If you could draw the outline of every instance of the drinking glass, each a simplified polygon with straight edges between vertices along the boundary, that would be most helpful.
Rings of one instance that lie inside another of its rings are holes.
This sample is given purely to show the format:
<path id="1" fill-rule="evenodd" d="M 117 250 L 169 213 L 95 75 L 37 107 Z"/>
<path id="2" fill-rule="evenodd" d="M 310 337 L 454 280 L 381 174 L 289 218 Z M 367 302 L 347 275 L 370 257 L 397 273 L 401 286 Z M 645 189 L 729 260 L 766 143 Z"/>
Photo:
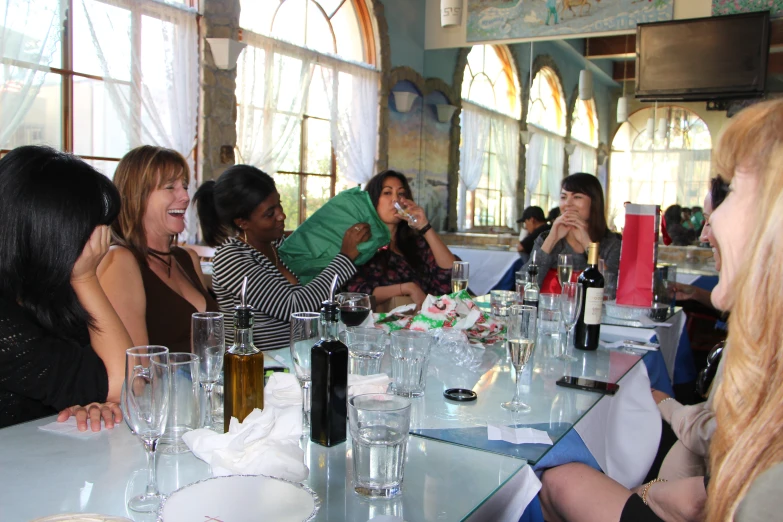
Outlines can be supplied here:
<path id="1" fill-rule="evenodd" d="M 517 303 L 519 295 L 516 292 L 503 290 L 490 290 L 490 302 L 492 315 L 496 317 L 507 317 L 510 305 Z"/>
<path id="2" fill-rule="evenodd" d="M 373 498 L 391 498 L 400 494 L 403 479 L 411 410 L 411 400 L 391 394 L 365 394 L 352 397 L 348 402 L 349 428 L 351 433 L 354 489 L 358 494 Z"/>
<path id="3" fill-rule="evenodd" d="M 515 371 L 515 395 L 510 401 L 502 403 L 501 407 L 512 412 L 526 413 L 530 411 L 530 407 L 520 400 L 520 374 L 532 355 L 535 346 L 536 336 L 537 308 L 532 306 L 520 305 L 512 305 L 510 311 L 507 322 L 507 344 L 509 356 Z"/>
<path id="4" fill-rule="evenodd" d="M 561 287 L 565 282 L 570 282 L 572 277 L 573 271 L 573 255 L 569 254 L 560 254 L 558 257 L 558 279 L 560 283 Z"/>
<path id="5" fill-rule="evenodd" d="M 346 327 L 358 326 L 363 323 L 370 313 L 371 307 L 369 294 L 359 293 L 345 292 L 347 293 L 341 293 L 336 296 L 336 300 L 339 305 L 340 311 L 340 319 Z"/>
<path id="6" fill-rule="evenodd" d="M 311 363 L 311 350 L 314 344 L 320 340 L 319 330 L 320 314 L 312 312 L 297 312 L 290 315 L 290 349 L 296 375 L 302 390 L 304 422 L 309 426 L 310 415 Z"/>
<path id="7" fill-rule="evenodd" d="M 225 352 L 224 317 L 222 313 L 212 312 L 192 313 L 191 330 L 191 351 L 200 358 L 200 381 L 205 393 L 207 401 L 204 428 L 222 432 L 223 424 L 214 420 L 213 393 L 214 386 L 221 374 Z"/>
<path id="8" fill-rule="evenodd" d="M 458 292 L 463 290 L 467 290 L 469 281 L 469 262 L 463 261 L 454 261 L 452 268 L 452 292 Z"/>
<path id="9" fill-rule="evenodd" d="M 524 298 L 524 288 L 529 280 L 529 274 L 525 271 L 520 270 L 516 272 L 515 276 L 515 280 L 516 290 L 519 295 L 519 302 Z"/>
<path id="10" fill-rule="evenodd" d="M 130 428 L 141 440 L 146 451 L 148 470 L 148 481 L 145 493 L 129 500 L 128 506 L 131 510 L 141 512 L 155 512 L 165 497 L 158 490 L 156 476 L 156 449 L 160 438 L 165 430 L 169 404 L 170 389 L 169 385 L 168 348 L 161 346 L 139 346 L 126 350 L 126 371 L 124 403 L 124 416 Z"/>
<path id="11" fill-rule="evenodd" d="M 433 340 L 432 336 L 426 332 L 410 330 L 399 330 L 391 333 L 391 341 L 390 352 L 392 360 L 392 378 L 395 394 L 407 397 L 419 397 L 423 395 L 425 390 L 429 356 Z"/>
<path id="12" fill-rule="evenodd" d="M 582 293 L 582 283 L 577 283 L 571 282 L 563 285 L 560 301 L 561 317 L 567 332 L 566 343 L 561 353 L 558 358 L 565 361 L 570 361 L 577 360 L 572 356 L 573 338 L 573 330 L 578 318 L 583 298 Z"/>
<path id="13" fill-rule="evenodd" d="M 359 375 L 372 375 L 380 373 L 381 363 L 382 358 L 385 352 L 385 331 L 375 328 L 351 327 L 346 329 L 345 336 L 346 344 L 349 351 L 349 373 Z"/>
<path id="14" fill-rule="evenodd" d="M 550 336 L 559 336 L 561 318 L 560 301 L 560 294 L 540 294 L 539 298 L 538 309 L 539 331 L 543 334 Z"/>
<path id="15" fill-rule="evenodd" d="M 200 389 L 200 359 L 197 355 L 190 353 L 169 353 L 169 368 L 170 394 L 168 413 L 165 432 L 160 440 L 161 450 L 164 454 L 177 454 L 189 451 L 189 449 L 181 437 L 186 433 L 201 427 Z"/>

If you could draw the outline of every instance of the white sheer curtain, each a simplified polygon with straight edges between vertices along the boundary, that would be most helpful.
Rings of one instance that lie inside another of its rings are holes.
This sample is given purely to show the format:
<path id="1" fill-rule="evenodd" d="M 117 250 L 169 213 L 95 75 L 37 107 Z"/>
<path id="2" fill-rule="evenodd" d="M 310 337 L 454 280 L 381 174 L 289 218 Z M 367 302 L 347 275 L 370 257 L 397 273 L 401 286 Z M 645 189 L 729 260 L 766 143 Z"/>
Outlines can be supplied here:
<path id="1" fill-rule="evenodd" d="M 711 150 L 657 150 L 655 151 L 632 151 L 631 156 L 631 171 L 634 175 L 617 173 L 613 178 L 612 191 L 618 201 L 624 196 L 630 202 L 648 204 L 658 204 L 665 208 L 676 203 L 687 207 L 701 204 L 709 185 Z M 620 194 L 619 189 L 628 188 Z"/>
<path id="2" fill-rule="evenodd" d="M 8 147 L 12 137 L 25 118 L 44 83 L 49 66 L 55 61 L 60 50 L 62 15 L 59 1 L 53 0 L 44 1 L 18 0 L 0 0 L 0 58 L 2 62 L 0 69 L 0 148 Z"/>
<path id="3" fill-rule="evenodd" d="M 525 207 L 530 205 L 532 195 L 541 182 L 542 190 L 547 192 L 549 198 L 555 200 L 559 197 L 560 185 L 563 177 L 564 159 L 565 155 L 564 146 L 564 138 L 536 129 L 531 137 L 526 156 L 526 186 Z"/>
<path id="4" fill-rule="evenodd" d="M 496 154 L 501 176 L 501 186 L 504 198 L 508 198 L 510 204 L 506 205 L 507 222 L 511 228 L 516 221 L 516 190 L 519 171 L 519 122 L 515 119 L 504 117 L 496 117 L 493 121 L 493 134 L 496 150 Z"/>
<path id="5" fill-rule="evenodd" d="M 596 175 L 597 173 L 597 154 L 596 149 L 580 143 L 576 143 L 575 149 L 573 153 L 569 158 L 569 174 L 572 174 L 580 172 Z"/>
<path id="6" fill-rule="evenodd" d="M 547 143 L 545 155 L 545 162 L 547 166 L 546 173 L 549 198 L 554 202 L 559 201 L 560 188 L 563 177 L 565 156 L 565 143 L 564 138 L 552 135 L 545 137 Z"/>
<path id="7" fill-rule="evenodd" d="M 546 147 L 546 143 L 544 135 L 537 132 L 532 132 L 526 152 L 526 184 L 525 207 L 530 205 L 532 195 L 539 183 L 542 173 L 544 162 L 544 155 Z"/>
<path id="8" fill-rule="evenodd" d="M 461 185 L 458 203 L 458 222 L 460 227 L 464 226 L 466 215 L 466 192 L 475 190 L 478 186 L 482 175 L 482 166 L 485 159 L 484 155 L 488 145 L 491 121 L 490 117 L 487 112 L 470 103 L 463 102 L 463 107 L 460 115 L 462 140 L 460 148 L 460 175 Z"/>

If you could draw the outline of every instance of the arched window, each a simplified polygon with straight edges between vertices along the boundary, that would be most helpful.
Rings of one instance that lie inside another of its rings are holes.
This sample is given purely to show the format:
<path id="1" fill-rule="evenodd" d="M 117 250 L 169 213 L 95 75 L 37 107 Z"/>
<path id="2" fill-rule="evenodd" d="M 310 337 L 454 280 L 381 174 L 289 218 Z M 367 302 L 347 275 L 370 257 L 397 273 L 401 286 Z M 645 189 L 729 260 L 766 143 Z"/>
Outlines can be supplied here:
<path id="1" fill-rule="evenodd" d="M 468 55 L 462 83 L 462 97 L 463 101 L 459 196 L 458 201 L 458 222 L 460 230 L 478 227 L 513 227 L 515 222 L 515 196 L 518 173 L 518 138 L 520 111 L 518 78 L 509 49 L 504 46 L 479 45 L 473 47 Z"/>
<path id="2" fill-rule="evenodd" d="M 565 98 L 558 76 L 552 68 L 544 66 L 536 74 L 532 82 L 529 98 L 527 121 L 531 135 L 526 157 L 526 206 L 533 205 L 542 207 L 545 211 L 559 202 L 560 182 L 563 176 L 564 162 L 564 137 L 566 133 L 565 108 Z"/>
<path id="3" fill-rule="evenodd" d="M 572 115 L 571 132 L 570 136 L 573 150 L 569 158 L 569 173 L 584 172 L 597 175 L 597 148 L 599 143 L 598 132 L 598 123 L 594 100 L 582 100 L 577 98 Z"/>
<path id="4" fill-rule="evenodd" d="M 286 229 L 293 229 L 310 216 L 337 192 L 364 182 L 374 174 L 378 125 L 378 95 L 380 76 L 376 68 L 376 49 L 369 12 L 365 0 L 241 0 L 240 24 L 247 47 L 240 58 L 237 71 L 237 149 L 238 161 L 254 165 L 273 175 L 288 219 Z"/>
<path id="5" fill-rule="evenodd" d="M 612 142 L 609 201 L 611 223 L 618 229 L 622 229 L 624 222 L 623 204 L 627 201 L 642 204 L 657 204 L 663 209 L 675 203 L 686 207 L 701 206 L 709 185 L 712 139 L 706 124 L 698 115 L 684 108 L 673 106 L 657 108 L 645 108 L 631 115 L 628 121 L 621 125 Z M 652 135 L 648 134 L 647 123 L 650 118 L 655 122 Z M 661 119 L 666 123 L 660 128 Z"/>

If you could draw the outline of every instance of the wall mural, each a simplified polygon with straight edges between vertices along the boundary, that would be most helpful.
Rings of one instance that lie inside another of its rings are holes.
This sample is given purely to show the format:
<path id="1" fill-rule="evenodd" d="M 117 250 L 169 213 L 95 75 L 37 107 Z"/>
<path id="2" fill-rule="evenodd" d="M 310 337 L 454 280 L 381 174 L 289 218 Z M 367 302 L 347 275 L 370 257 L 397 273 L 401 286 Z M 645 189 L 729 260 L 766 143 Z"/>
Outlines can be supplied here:
<path id="1" fill-rule="evenodd" d="M 506 39 L 565 36 L 628 30 L 635 28 L 638 23 L 644 23 L 673 20 L 673 0 L 468 0 L 467 40 L 473 42 Z"/>
<path id="2" fill-rule="evenodd" d="M 769 10 L 772 18 L 778 18 L 783 17 L 783 0 L 712 0 L 712 15 L 717 16 Z"/>

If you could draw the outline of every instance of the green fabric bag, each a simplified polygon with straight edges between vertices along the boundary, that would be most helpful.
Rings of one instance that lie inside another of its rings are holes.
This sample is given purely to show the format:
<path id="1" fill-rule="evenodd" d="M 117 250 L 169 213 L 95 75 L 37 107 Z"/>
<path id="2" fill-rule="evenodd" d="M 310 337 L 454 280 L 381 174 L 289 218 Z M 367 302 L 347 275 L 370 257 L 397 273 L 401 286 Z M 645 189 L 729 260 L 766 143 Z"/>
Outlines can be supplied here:
<path id="1" fill-rule="evenodd" d="M 369 223 L 371 230 L 371 239 L 358 245 L 359 255 L 355 262 L 357 266 L 363 265 L 373 257 L 378 249 L 390 243 L 391 237 L 387 225 L 381 221 L 370 199 L 369 194 L 358 187 L 343 191 L 332 198 L 301 225 L 284 241 L 279 250 L 280 257 L 299 279 L 302 285 L 308 283 L 319 274 L 334 258 L 339 253 L 346 230 L 357 223 Z"/>

